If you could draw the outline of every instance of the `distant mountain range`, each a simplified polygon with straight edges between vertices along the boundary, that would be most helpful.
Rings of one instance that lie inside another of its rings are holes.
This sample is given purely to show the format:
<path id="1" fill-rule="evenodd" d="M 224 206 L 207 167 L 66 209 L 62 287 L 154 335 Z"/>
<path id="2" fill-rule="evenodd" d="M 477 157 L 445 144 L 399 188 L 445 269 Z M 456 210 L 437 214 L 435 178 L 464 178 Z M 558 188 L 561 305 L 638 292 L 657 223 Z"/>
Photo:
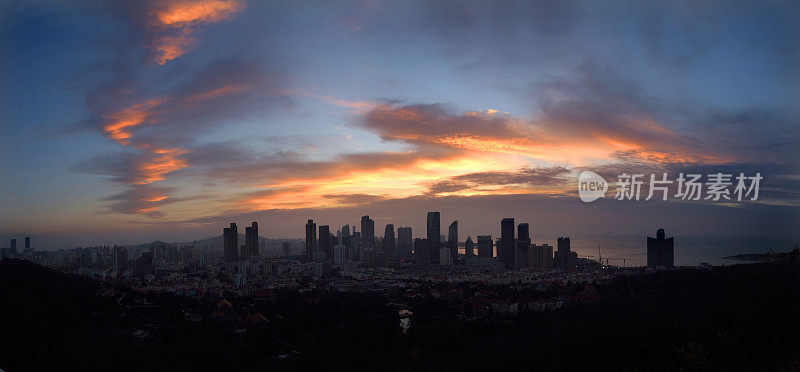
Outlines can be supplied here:
<path id="1" fill-rule="evenodd" d="M 135 245 L 130 245 L 132 247 L 144 249 L 149 247 L 153 244 L 182 245 L 194 245 L 198 247 L 202 247 L 209 246 L 217 249 L 221 249 L 223 245 L 223 236 L 221 233 L 220 235 L 199 240 L 187 242 L 175 242 L 171 243 L 158 240 L 152 242 Z M 285 241 L 298 241 L 302 239 L 286 239 L 266 238 L 262 236 L 259 236 L 259 247 L 264 242 L 267 246 L 271 242 L 279 243 Z M 245 234 L 238 234 L 238 241 L 240 245 L 245 243 Z"/>

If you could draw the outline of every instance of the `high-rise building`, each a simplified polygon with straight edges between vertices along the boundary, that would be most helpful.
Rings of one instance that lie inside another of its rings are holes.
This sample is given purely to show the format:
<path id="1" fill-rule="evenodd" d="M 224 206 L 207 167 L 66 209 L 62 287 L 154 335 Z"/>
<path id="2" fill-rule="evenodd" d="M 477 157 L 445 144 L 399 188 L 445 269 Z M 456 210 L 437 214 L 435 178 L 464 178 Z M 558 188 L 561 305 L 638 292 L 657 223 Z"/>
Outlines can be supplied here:
<path id="1" fill-rule="evenodd" d="M 238 229 L 236 223 L 231 223 L 229 228 L 223 228 L 223 250 L 224 258 L 225 262 L 236 262 L 238 259 Z"/>
<path id="2" fill-rule="evenodd" d="M 314 253 L 316 250 L 317 237 L 316 224 L 312 219 L 309 219 L 306 225 L 305 252 L 305 259 L 310 262 L 314 260 Z"/>
<path id="3" fill-rule="evenodd" d="M 478 255 L 480 257 L 484 257 L 489 258 L 493 257 L 494 244 L 491 235 L 477 235 Z"/>
<path id="4" fill-rule="evenodd" d="M 427 217 L 427 239 L 429 264 L 439 264 L 439 253 L 441 246 L 440 233 L 441 229 L 440 220 L 440 212 L 436 211 L 437 212 L 428 212 Z"/>
<path id="5" fill-rule="evenodd" d="M 674 237 L 666 238 L 665 235 L 665 230 L 662 228 L 657 230 L 657 238 L 647 237 L 647 265 L 649 268 L 664 267 L 674 267 Z"/>
<path id="6" fill-rule="evenodd" d="M 344 249 L 343 253 L 345 258 L 352 258 L 352 246 L 351 242 L 352 238 L 350 231 L 350 226 L 346 224 L 341 229 L 342 235 L 341 239 L 339 243 L 343 245 Z"/>
<path id="7" fill-rule="evenodd" d="M 547 244 L 539 245 L 534 244 L 530 245 L 528 253 L 528 266 L 539 269 L 549 269 L 553 267 L 553 247 Z"/>
<path id="8" fill-rule="evenodd" d="M 416 260 L 419 267 L 427 267 L 430 263 L 430 250 L 427 243 L 427 239 L 416 238 L 414 241 L 414 251 Z"/>
<path id="9" fill-rule="evenodd" d="M 324 253 L 327 260 L 333 260 L 333 252 L 332 237 L 330 233 L 329 225 L 320 225 L 319 228 L 319 250 Z"/>
<path id="10" fill-rule="evenodd" d="M 333 263 L 337 265 L 341 265 L 344 263 L 345 255 L 345 249 L 344 245 L 340 244 L 337 244 L 333 246 L 333 260 L 332 258 Z"/>
<path id="11" fill-rule="evenodd" d="M 259 254 L 258 247 L 258 227 L 257 222 L 253 221 L 250 226 L 245 228 L 245 237 L 246 241 L 245 256 L 241 259 L 250 259 L 255 256 L 256 258 Z"/>
<path id="12" fill-rule="evenodd" d="M 452 258 L 451 255 L 451 251 L 450 249 L 446 247 L 442 247 L 440 250 L 439 260 L 439 264 L 443 266 L 449 266 L 453 264 Z"/>
<path id="13" fill-rule="evenodd" d="M 519 223 L 517 231 L 517 235 L 515 257 L 515 265 L 520 267 L 524 267 L 529 266 L 529 250 L 531 242 L 530 238 L 529 229 L 529 223 Z"/>
<path id="14" fill-rule="evenodd" d="M 282 257 L 289 257 L 290 253 L 290 246 L 289 242 L 285 241 L 283 242 L 282 243 Z"/>
<path id="15" fill-rule="evenodd" d="M 16 254 L 17 252 L 17 239 L 11 239 L 10 242 L 10 249 L 12 254 Z"/>
<path id="16" fill-rule="evenodd" d="M 115 271 L 121 272 L 127 269 L 128 265 L 128 252 L 126 247 L 114 246 L 113 249 L 113 267 Z"/>
<path id="17" fill-rule="evenodd" d="M 520 223 L 518 226 L 517 240 L 525 240 L 530 241 L 531 239 L 529 231 L 530 231 L 528 223 Z"/>
<path id="18" fill-rule="evenodd" d="M 498 255 L 503 263 L 507 266 L 513 266 L 515 263 L 515 238 L 514 234 L 515 224 L 514 218 L 504 218 L 501 222 L 501 242 L 500 251 Z"/>
<path id="19" fill-rule="evenodd" d="M 456 220 L 449 225 L 448 232 L 447 248 L 450 250 L 451 263 L 455 263 L 457 258 L 458 252 L 458 221 Z"/>
<path id="20" fill-rule="evenodd" d="M 355 224 L 353 230 L 351 237 L 351 244 L 353 247 L 351 251 L 351 256 L 352 254 L 353 259 L 362 259 L 362 248 L 361 243 L 362 239 L 361 236 L 361 232 L 355 231 Z"/>
<path id="21" fill-rule="evenodd" d="M 386 224 L 383 242 L 384 250 L 387 254 L 387 257 L 397 257 L 398 255 L 396 248 L 395 236 L 394 229 L 394 224 Z"/>
<path id="22" fill-rule="evenodd" d="M 470 258 L 474 256 L 474 245 L 473 241 L 469 235 L 468 237 L 465 241 L 465 258 Z"/>
<path id="23" fill-rule="evenodd" d="M 366 248 L 374 248 L 375 244 L 374 221 L 372 218 L 371 220 L 367 214 L 361 218 L 361 228 L 362 246 Z"/>
<path id="24" fill-rule="evenodd" d="M 399 227 L 397 233 L 397 246 L 398 258 L 407 259 L 411 257 L 412 245 L 413 244 L 412 233 L 411 227 Z"/>
<path id="25" fill-rule="evenodd" d="M 557 241 L 557 250 L 555 254 L 553 266 L 561 269 L 564 271 L 570 271 L 576 269 L 577 259 L 577 253 L 570 250 L 570 237 L 559 237 Z"/>
<path id="26" fill-rule="evenodd" d="M 144 279 L 145 275 L 150 275 L 154 273 L 153 252 L 143 252 L 139 258 L 135 260 L 134 275 L 140 279 Z"/>
<path id="27" fill-rule="evenodd" d="M 26 253 L 27 252 L 31 250 L 30 238 L 31 237 L 27 236 L 25 238 L 25 245 L 24 249 Z"/>

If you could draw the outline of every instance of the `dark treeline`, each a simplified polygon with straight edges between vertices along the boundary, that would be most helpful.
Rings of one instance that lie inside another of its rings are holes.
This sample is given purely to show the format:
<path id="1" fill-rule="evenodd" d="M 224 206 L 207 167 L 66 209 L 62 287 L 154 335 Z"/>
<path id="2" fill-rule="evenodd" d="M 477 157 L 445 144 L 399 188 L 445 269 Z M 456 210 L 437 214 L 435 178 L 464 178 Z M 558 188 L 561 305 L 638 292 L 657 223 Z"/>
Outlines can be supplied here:
<path id="1" fill-rule="evenodd" d="M 0 368 L 8 371 L 53 370 L 239 369 L 244 370 L 319 368 L 398 369 L 475 369 L 491 367 L 566 369 L 799 369 L 800 365 L 800 272 L 796 263 L 771 263 L 729 266 L 710 270 L 686 269 L 658 272 L 643 276 L 619 277 L 596 288 L 604 297 L 599 304 L 573 306 L 549 313 L 521 312 L 515 317 L 467 321 L 458 316 L 458 304 L 420 297 L 408 301 L 414 315 L 407 335 L 399 328 L 397 310 L 387 305 L 388 298 L 375 295 L 278 292 L 270 299 L 229 298 L 236 312 L 260 313 L 270 320 L 268 326 L 252 327 L 243 335 L 234 334 L 230 325 L 207 316 L 217 301 L 202 302 L 164 294 L 146 296 L 121 289 L 125 296 L 99 297 L 97 281 L 61 273 L 26 262 L 5 260 L 0 267 Z M 187 323 L 183 318 L 185 309 L 194 309 L 205 316 L 201 323 Z M 132 331 L 149 328 L 151 335 L 143 338 L 131 337 Z M 149 308 L 130 307 L 146 298 Z"/>

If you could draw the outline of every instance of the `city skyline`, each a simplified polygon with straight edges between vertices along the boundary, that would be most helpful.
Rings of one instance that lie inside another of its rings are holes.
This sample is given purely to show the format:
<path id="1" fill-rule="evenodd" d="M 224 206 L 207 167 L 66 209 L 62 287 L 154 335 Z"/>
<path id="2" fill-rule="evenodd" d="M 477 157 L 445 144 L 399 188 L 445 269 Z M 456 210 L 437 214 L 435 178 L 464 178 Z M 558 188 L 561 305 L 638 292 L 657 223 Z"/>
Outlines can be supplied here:
<path id="1" fill-rule="evenodd" d="M 367 0 L 309 1 L 235 0 L 1 0 L 0 9 L 0 296 L 0 370 L 464 370 L 497 368 L 559 370 L 794 370 L 800 364 L 800 93 L 800 0 L 633 1 L 629 0 Z"/>
<path id="2" fill-rule="evenodd" d="M 372 214 L 378 223 L 422 229 L 416 213 L 434 209 L 459 220 L 459 231 L 498 235 L 494 220 L 512 215 L 553 232 L 585 237 L 636 236 L 662 225 L 677 236 L 737 236 L 748 239 L 800 239 L 799 100 L 796 41 L 798 8 L 781 2 L 752 3 L 702 2 L 696 8 L 664 3 L 632 4 L 621 2 L 452 3 L 355 1 L 342 9 L 321 3 L 250 2 L 242 0 L 167 1 L 137 3 L 4 2 L 0 9 L 3 54 L 1 116 L 0 238 L 31 234 L 45 250 L 97 244 L 132 244 L 148 240 L 189 241 L 215 235 L 219 224 L 260 222 L 261 235 L 286 238 L 304 236 L 301 226 L 309 217 L 323 222 Z M 622 173 L 679 174 L 743 173 L 763 176 L 758 200 L 613 202 L 608 197 L 585 205 L 577 197 L 577 176 L 588 169 L 612 181 Z"/>

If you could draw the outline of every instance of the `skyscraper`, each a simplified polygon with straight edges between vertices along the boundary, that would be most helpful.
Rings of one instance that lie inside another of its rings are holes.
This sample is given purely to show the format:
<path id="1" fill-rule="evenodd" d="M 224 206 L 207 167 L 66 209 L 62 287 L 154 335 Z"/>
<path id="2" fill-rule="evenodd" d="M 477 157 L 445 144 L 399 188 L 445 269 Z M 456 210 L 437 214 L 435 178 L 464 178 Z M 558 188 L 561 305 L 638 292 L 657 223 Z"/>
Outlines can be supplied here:
<path id="1" fill-rule="evenodd" d="M 430 251 L 427 243 L 427 239 L 415 238 L 413 246 L 416 260 L 419 267 L 427 267 L 430 263 Z"/>
<path id="2" fill-rule="evenodd" d="M 319 251 L 324 252 L 327 260 L 333 260 L 333 247 L 332 242 L 329 225 L 320 225 L 319 228 Z"/>
<path id="3" fill-rule="evenodd" d="M 451 223 L 448 230 L 448 238 L 447 242 L 450 253 L 452 263 L 456 262 L 458 251 L 458 221 L 456 220 Z"/>
<path id="4" fill-rule="evenodd" d="M 289 242 L 284 241 L 283 243 L 282 241 L 282 257 L 289 257 L 290 253 L 290 246 Z"/>
<path id="5" fill-rule="evenodd" d="M 398 258 L 406 259 L 411 257 L 412 243 L 413 245 L 412 232 L 411 227 L 399 227 L 397 233 L 397 246 Z"/>
<path id="6" fill-rule="evenodd" d="M 489 258 L 493 257 L 493 250 L 494 246 L 492 236 L 490 235 L 481 235 L 477 237 L 478 251 L 478 257 L 484 257 Z"/>
<path id="7" fill-rule="evenodd" d="M 316 225 L 312 219 L 309 219 L 306 224 L 305 253 L 305 258 L 307 262 L 313 261 L 314 257 L 315 248 L 317 239 Z"/>
<path id="8" fill-rule="evenodd" d="M 564 271 L 570 271 L 576 269 L 577 259 L 577 253 L 570 250 L 570 237 L 559 237 L 557 241 L 557 250 L 555 254 L 553 266 L 557 268 L 560 268 Z"/>
<path id="9" fill-rule="evenodd" d="M 647 265 L 649 268 L 662 267 L 674 267 L 674 237 L 665 238 L 665 230 L 662 228 L 657 230 L 657 238 L 647 237 Z"/>
<path id="10" fill-rule="evenodd" d="M 121 272 L 127 269 L 128 265 L 128 253 L 127 248 L 119 246 L 113 246 L 113 269 L 121 273 Z"/>
<path id="11" fill-rule="evenodd" d="M 538 268 L 549 269 L 553 267 L 553 247 L 547 244 L 539 245 L 534 244 L 530 246 L 528 256 L 529 267 Z"/>
<path id="12" fill-rule="evenodd" d="M 521 223 L 518 225 L 515 258 L 515 265 L 520 267 L 524 267 L 529 266 L 529 250 L 531 242 L 530 238 L 529 229 L 529 223 Z"/>
<path id="13" fill-rule="evenodd" d="M 368 215 L 366 215 L 361 217 L 361 230 L 362 246 L 374 248 L 375 242 L 374 224 L 374 220 L 370 219 Z"/>
<path id="14" fill-rule="evenodd" d="M 258 226 L 256 221 L 252 222 L 250 227 L 246 227 L 245 233 L 246 243 L 245 253 L 246 253 L 245 257 L 241 257 L 244 259 L 250 259 L 255 256 L 257 257 L 259 253 L 258 248 Z"/>
<path id="15" fill-rule="evenodd" d="M 238 229 L 236 223 L 231 223 L 229 228 L 223 228 L 223 248 L 224 258 L 225 262 L 234 262 L 238 260 Z"/>
<path id="16" fill-rule="evenodd" d="M 427 217 L 427 234 L 428 254 L 429 264 L 439 264 L 439 252 L 441 247 L 440 226 L 440 212 L 436 211 L 437 212 L 428 212 Z"/>
<path id="17" fill-rule="evenodd" d="M 344 249 L 343 254 L 345 258 L 352 258 L 352 247 L 351 243 L 352 237 L 350 231 L 350 226 L 346 224 L 341 228 L 342 236 L 341 241 L 338 243 L 343 245 Z"/>
<path id="18" fill-rule="evenodd" d="M 504 218 L 501 222 L 501 245 L 499 255 L 502 262 L 507 266 L 513 266 L 515 263 L 515 239 L 514 235 L 515 223 L 514 218 Z"/>
<path id="19" fill-rule="evenodd" d="M 469 235 L 468 237 L 465 241 L 465 258 L 470 258 L 474 256 L 474 245 L 473 241 Z"/>
<path id="20" fill-rule="evenodd" d="M 517 239 L 520 240 L 525 240 L 529 241 L 531 240 L 529 232 L 529 224 L 527 223 L 520 223 L 518 226 L 518 234 Z"/>
<path id="21" fill-rule="evenodd" d="M 17 239 L 11 239 L 10 242 L 10 249 L 12 254 L 16 254 L 17 252 Z"/>
<path id="22" fill-rule="evenodd" d="M 383 238 L 384 251 L 386 251 L 388 257 L 398 257 L 395 241 L 394 224 L 387 224 L 385 228 L 384 239 Z"/>
<path id="23" fill-rule="evenodd" d="M 30 251 L 31 247 L 30 242 L 30 238 L 31 237 L 27 236 L 25 238 L 25 245 L 24 250 L 27 251 L 25 252 Z"/>

